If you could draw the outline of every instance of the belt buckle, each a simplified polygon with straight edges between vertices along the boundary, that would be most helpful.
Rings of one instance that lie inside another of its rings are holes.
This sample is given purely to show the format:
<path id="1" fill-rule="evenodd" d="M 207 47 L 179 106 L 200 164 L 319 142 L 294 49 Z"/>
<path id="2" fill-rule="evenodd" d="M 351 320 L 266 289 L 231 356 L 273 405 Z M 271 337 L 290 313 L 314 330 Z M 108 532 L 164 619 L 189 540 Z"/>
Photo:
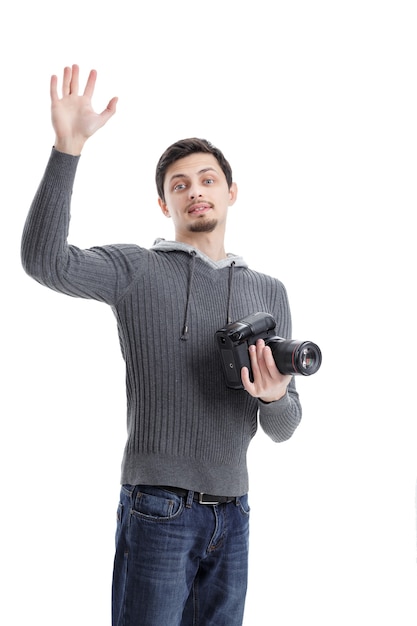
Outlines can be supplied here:
<path id="1" fill-rule="evenodd" d="M 199 504 L 206 505 L 217 505 L 218 503 L 218 501 L 209 501 L 203 500 L 205 493 L 203 492 L 199 492 L 198 499 Z"/>

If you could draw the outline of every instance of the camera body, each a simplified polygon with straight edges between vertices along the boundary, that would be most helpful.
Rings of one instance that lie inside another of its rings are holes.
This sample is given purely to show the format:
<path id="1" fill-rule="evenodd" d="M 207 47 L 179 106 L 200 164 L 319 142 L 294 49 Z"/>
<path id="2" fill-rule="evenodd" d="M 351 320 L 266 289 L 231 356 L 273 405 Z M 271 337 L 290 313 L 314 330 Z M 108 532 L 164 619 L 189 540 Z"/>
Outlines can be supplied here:
<path id="1" fill-rule="evenodd" d="M 274 334 L 276 323 L 272 315 L 264 312 L 257 312 L 237 321 L 233 322 L 218 330 L 215 335 L 227 386 L 234 389 L 242 389 L 241 372 L 242 367 L 247 366 L 252 380 L 252 373 L 249 352 L 249 346 L 256 343 L 258 339 L 263 339 L 271 349 L 277 367 L 282 374 L 310 376 L 320 368 L 322 358 L 320 349 L 317 345 L 309 341 L 287 340 Z"/>

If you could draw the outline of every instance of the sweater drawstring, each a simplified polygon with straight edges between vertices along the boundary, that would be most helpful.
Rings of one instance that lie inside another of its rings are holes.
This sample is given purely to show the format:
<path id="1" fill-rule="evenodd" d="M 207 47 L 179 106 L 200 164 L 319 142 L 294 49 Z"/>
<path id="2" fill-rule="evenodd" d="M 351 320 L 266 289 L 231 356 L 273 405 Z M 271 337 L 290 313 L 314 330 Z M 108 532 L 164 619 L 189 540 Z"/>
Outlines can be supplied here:
<path id="1" fill-rule="evenodd" d="M 228 324 L 232 322 L 231 315 L 231 298 L 233 282 L 234 274 L 234 268 L 236 264 L 233 260 L 229 268 L 229 278 L 228 291 L 227 312 L 227 322 Z"/>
<path id="2" fill-rule="evenodd" d="M 188 340 L 189 334 L 188 318 L 189 312 L 191 293 L 195 271 L 196 253 L 194 250 L 190 252 L 191 260 L 190 269 L 188 279 L 186 304 L 182 332 L 180 339 L 184 341 Z M 227 323 L 232 323 L 231 314 L 231 300 L 233 283 L 234 273 L 235 261 L 232 261 L 229 267 L 228 293 L 227 306 Z"/>
<path id="3" fill-rule="evenodd" d="M 182 332 L 180 339 L 184 341 L 188 340 L 188 317 L 190 301 L 191 292 L 194 275 L 196 255 L 196 253 L 194 250 L 190 252 L 191 260 L 190 270 L 188 280 L 187 293 L 187 297 L 185 310 L 183 327 Z"/>

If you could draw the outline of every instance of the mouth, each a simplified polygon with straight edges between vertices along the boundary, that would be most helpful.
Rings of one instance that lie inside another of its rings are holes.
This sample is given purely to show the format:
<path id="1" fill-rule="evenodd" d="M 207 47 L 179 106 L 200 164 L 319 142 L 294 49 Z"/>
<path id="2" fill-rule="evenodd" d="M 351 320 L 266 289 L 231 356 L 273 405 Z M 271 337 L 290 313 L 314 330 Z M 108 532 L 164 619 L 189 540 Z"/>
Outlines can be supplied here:
<path id="1" fill-rule="evenodd" d="M 188 209 L 188 214 L 191 215 L 203 215 L 210 211 L 213 207 L 210 203 L 202 202 L 191 205 Z"/>

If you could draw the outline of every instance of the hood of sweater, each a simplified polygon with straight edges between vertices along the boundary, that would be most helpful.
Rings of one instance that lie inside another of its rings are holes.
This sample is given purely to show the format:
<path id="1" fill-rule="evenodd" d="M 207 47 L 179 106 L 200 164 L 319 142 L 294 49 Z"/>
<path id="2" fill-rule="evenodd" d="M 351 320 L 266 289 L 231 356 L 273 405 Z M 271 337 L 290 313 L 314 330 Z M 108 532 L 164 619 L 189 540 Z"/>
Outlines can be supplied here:
<path id="1" fill-rule="evenodd" d="M 225 311 L 227 324 L 232 322 L 230 313 L 233 288 L 233 283 L 234 267 L 249 267 L 242 257 L 229 252 L 225 258 L 218 261 L 213 260 L 199 250 L 188 244 L 175 241 L 169 241 L 161 238 L 157 238 L 150 250 L 158 250 L 166 252 L 182 251 L 190 255 L 190 270 L 188 276 L 187 296 L 184 317 L 183 327 L 181 337 L 182 340 L 187 340 L 189 333 L 188 319 L 189 307 L 194 275 L 195 259 L 198 258 L 209 264 L 212 268 L 218 269 L 229 268 L 229 276 L 227 306 Z"/>
<path id="2" fill-rule="evenodd" d="M 157 238 L 151 248 L 153 250 L 160 250 L 165 252 L 178 251 L 185 252 L 201 259 L 207 263 L 213 268 L 221 269 L 225 267 L 230 267 L 232 261 L 235 267 L 249 267 L 242 257 L 231 253 L 227 254 L 226 258 L 216 261 L 213 260 L 199 250 L 188 244 L 180 242 L 166 240 L 162 238 Z"/>

